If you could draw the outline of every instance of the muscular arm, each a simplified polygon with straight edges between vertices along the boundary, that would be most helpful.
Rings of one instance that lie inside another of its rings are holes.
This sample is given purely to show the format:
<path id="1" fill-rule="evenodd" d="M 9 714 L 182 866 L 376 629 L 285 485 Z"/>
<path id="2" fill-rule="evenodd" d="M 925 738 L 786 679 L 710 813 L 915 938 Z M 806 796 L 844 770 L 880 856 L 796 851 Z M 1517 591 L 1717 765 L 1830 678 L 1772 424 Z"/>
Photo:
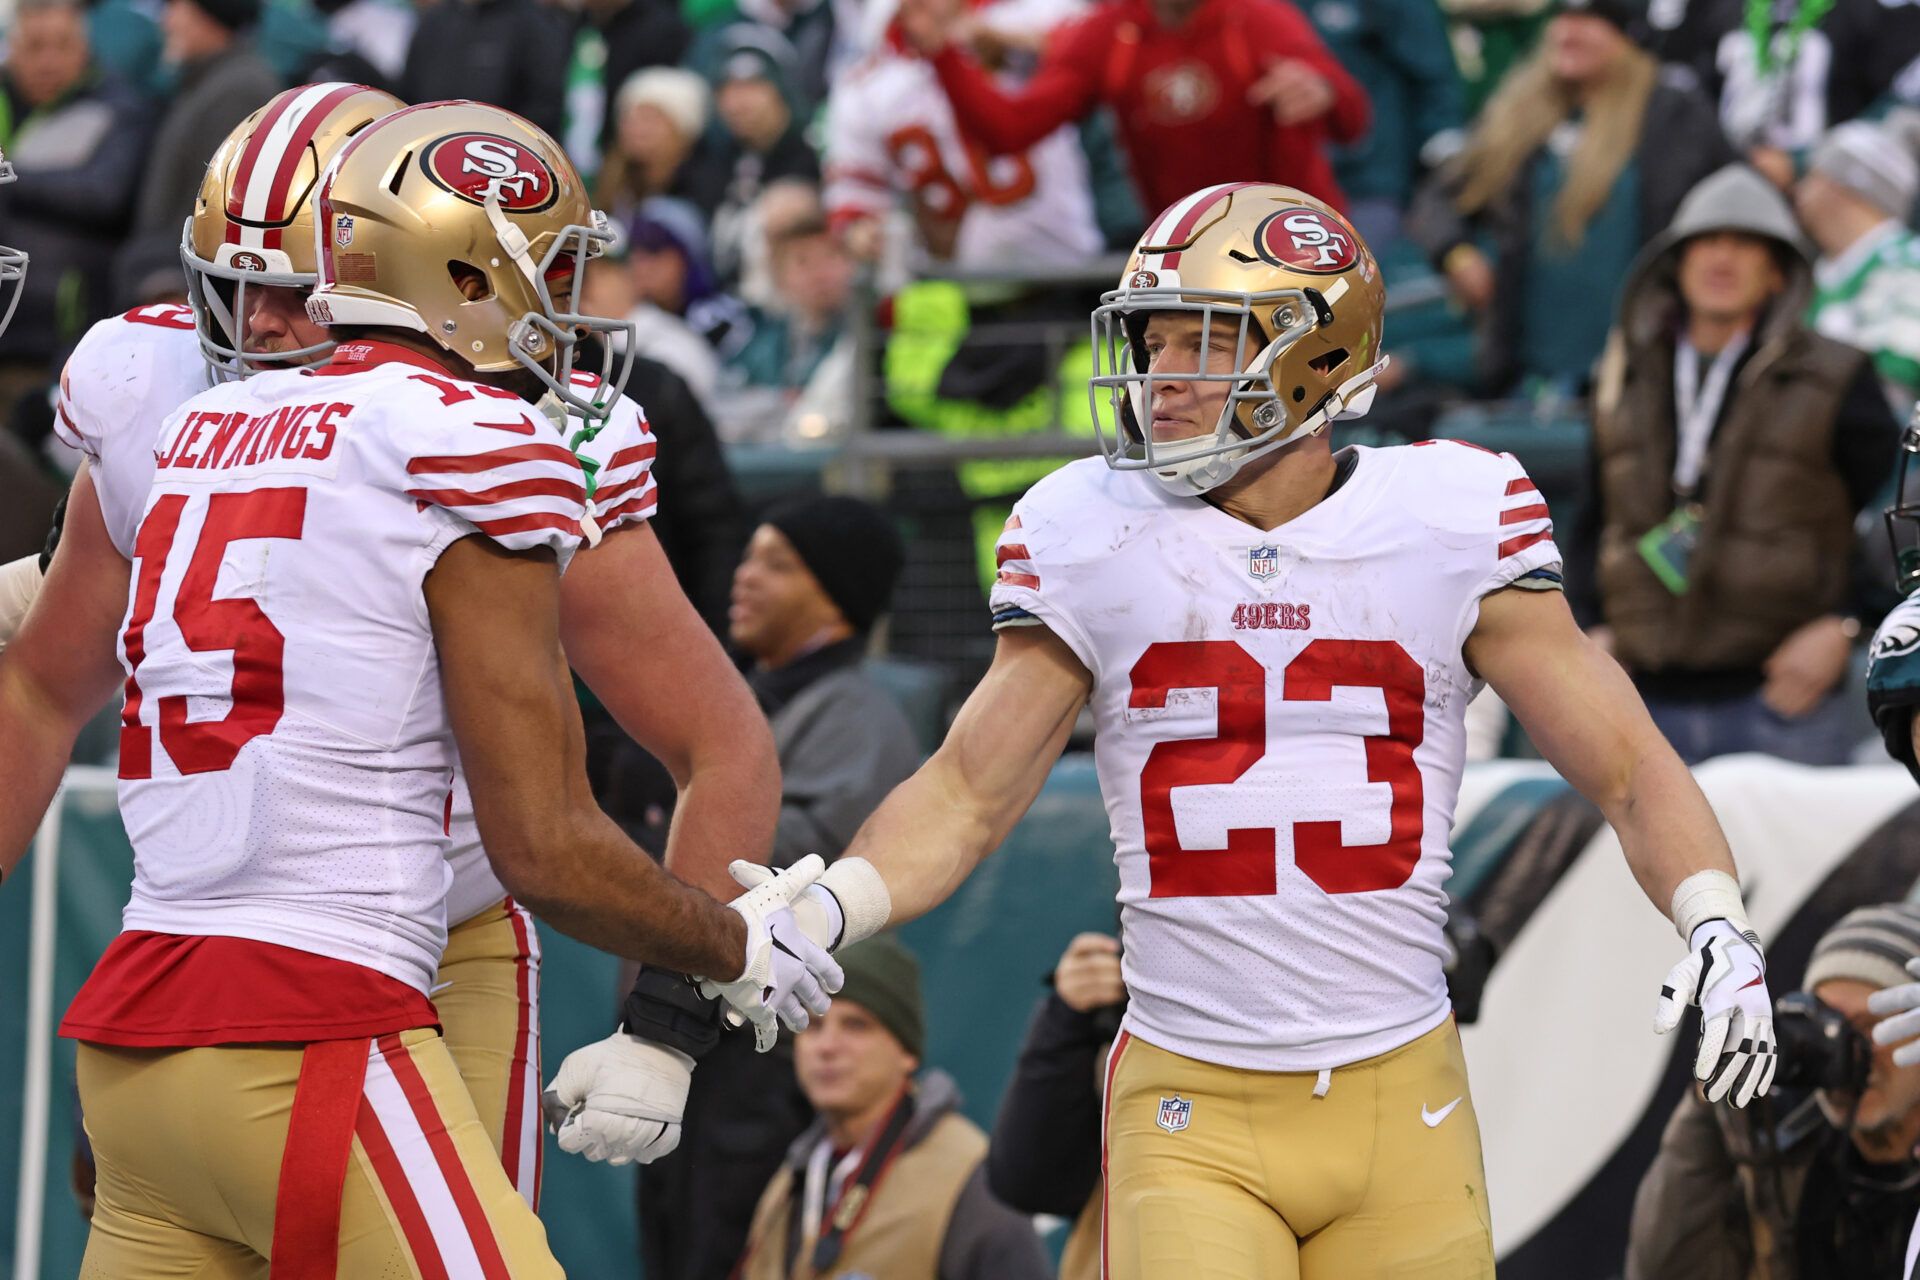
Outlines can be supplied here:
<path id="1" fill-rule="evenodd" d="M 780 797 L 780 772 L 770 728 L 747 687 L 681 589 L 649 524 L 641 523 L 616 528 L 598 547 L 580 550 L 561 582 L 560 633 L 569 662 L 626 732 L 670 770 L 681 793 L 666 850 L 666 866 L 683 879 L 724 901 L 739 892 L 725 868 L 732 857 L 761 857 L 772 844 Z"/>
<path id="2" fill-rule="evenodd" d="M 965 703 L 938 752 L 886 800 L 854 838 L 843 857 L 868 859 L 884 880 L 892 901 L 891 924 L 913 919 L 943 902 L 989 852 L 996 848 L 1039 793 L 1091 691 L 1092 678 L 1068 647 L 1047 628 L 1036 626 L 1002 631 L 990 670 Z"/>
<path id="3" fill-rule="evenodd" d="M 1652 722 L 1632 684 L 1619 666 L 1579 630 L 1560 592 L 1507 589 L 1492 593 L 1481 602 L 1480 617 L 1464 649 L 1468 660 L 1506 702 L 1547 760 L 1582 794 L 1599 807 L 1620 838 L 1627 862 L 1643 891 L 1665 914 L 1681 881 L 1699 870 L 1734 871 L 1731 855 L 1717 820 L 1690 773 Z"/>
<path id="4" fill-rule="evenodd" d="M 1062 125 L 1086 115 L 1098 101 L 1096 69 L 1104 63 L 1103 41 L 1093 41 L 1087 24 L 1098 19 L 1082 19 L 1055 34 L 1030 80 L 1016 90 L 1001 89 L 988 72 L 956 45 L 948 45 L 930 60 L 963 131 L 998 156 L 1026 151 Z"/>
<path id="5" fill-rule="evenodd" d="M 719 979 L 739 976 L 745 960 L 746 930 L 742 917 L 664 871 L 597 808 L 585 778 L 583 733 L 559 642 L 560 579 L 550 555 L 512 553 L 477 535 L 457 541 L 443 553 L 424 584 L 447 704 L 488 859 L 511 894 L 561 931 L 604 951 Z"/>
<path id="6" fill-rule="evenodd" d="M 0 792 L 9 798 L 0 808 L 0 875 L 11 872 L 25 854 L 41 818 L 56 791 L 80 729 L 113 695 L 124 676 L 116 655 L 116 640 L 127 602 L 130 567 L 110 542 L 88 468 L 83 466 L 72 484 L 62 542 L 24 624 L 0 658 Z"/>

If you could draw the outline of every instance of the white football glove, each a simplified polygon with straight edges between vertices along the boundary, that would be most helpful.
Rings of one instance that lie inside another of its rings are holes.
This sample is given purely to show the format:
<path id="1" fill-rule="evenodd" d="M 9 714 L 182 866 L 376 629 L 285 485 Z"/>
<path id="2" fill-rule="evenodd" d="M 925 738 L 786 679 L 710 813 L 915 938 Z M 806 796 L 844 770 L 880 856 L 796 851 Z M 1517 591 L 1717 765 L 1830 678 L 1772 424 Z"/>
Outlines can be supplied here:
<path id="1" fill-rule="evenodd" d="M 1920 981 L 1871 992 L 1868 999 L 1869 1011 L 1883 1018 L 1873 1029 L 1873 1040 L 1876 1045 L 1898 1045 L 1891 1058 L 1897 1067 L 1909 1067 L 1920 1063 L 1920 1006 Z M 1908 973 L 1920 980 L 1920 958 L 1908 961 L 1905 967 Z"/>
<path id="2" fill-rule="evenodd" d="M 734 1012 L 754 1027 L 757 1051 L 765 1052 L 773 1047 L 782 1021 L 793 1031 L 804 1030 L 814 1015 L 823 1015 L 845 979 L 839 965 L 825 949 L 811 940 L 796 920 L 791 906 L 826 869 L 819 855 L 808 855 L 787 869 L 765 878 L 728 904 L 747 921 L 746 965 L 740 977 L 727 983 L 701 979 L 701 993 L 722 998 Z"/>
<path id="3" fill-rule="evenodd" d="M 790 907 L 795 920 L 810 941 L 822 949 L 830 951 L 839 946 L 844 928 L 844 917 L 840 903 L 831 891 L 816 881 L 791 901 Z M 729 864 L 730 875 L 738 884 L 750 890 L 771 881 L 776 874 L 771 868 L 743 860 L 736 860 Z"/>
<path id="4" fill-rule="evenodd" d="M 543 1111 L 563 1151 L 614 1165 L 647 1164 L 672 1152 L 678 1145 L 694 1060 L 686 1054 L 617 1030 L 612 1036 L 569 1053 L 542 1097 Z"/>
<path id="5" fill-rule="evenodd" d="M 1704 1024 L 1694 1070 L 1695 1078 L 1705 1083 L 1707 1100 L 1714 1103 L 1730 1096 L 1735 1107 L 1743 1107 L 1753 1098 L 1768 1093 L 1777 1064 L 1772 1001 L 1764 980 L 1765 962 L 1756 934 L 1741 930 L 1721 917 L 1697 924 L 1689 938 L 1689 953 L 1665 978 L 1656 1010 L 1655 1031 L 1664 1035 L 1678 1025 L 1687 1006 L 1699 1006 Z"/>

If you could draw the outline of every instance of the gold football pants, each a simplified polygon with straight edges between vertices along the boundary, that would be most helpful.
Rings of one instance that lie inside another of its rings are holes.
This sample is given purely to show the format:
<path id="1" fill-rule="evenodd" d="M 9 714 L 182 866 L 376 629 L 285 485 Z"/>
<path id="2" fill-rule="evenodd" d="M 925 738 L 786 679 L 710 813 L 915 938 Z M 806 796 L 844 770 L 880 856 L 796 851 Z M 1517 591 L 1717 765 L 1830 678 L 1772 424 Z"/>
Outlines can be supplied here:
<path id="1" fill-rule="evenodd" d="M 1105 1275 L 1119 1280 L 1492 1280 L 1494 1267 L 1481 1147 L 1457 1031 L 1452 1020 L 1394 1051 L 1320 1075 L 1235 1069 L 1192 1060 L 1123 1034 L 1109 1059 L 1106 1122 Z"/>
<path id="2" fill-rule="evenodd" d="M 428 1028 L 369 1039 L 323 1041 L 308 1045 L 129 1049 L 82 1043 L 77 1050 L 78 1081 L 98 1168 L 97 1199 L 81 1280 L 268 1280 L 293 1280 L 514 1280 L 562 1276 L 539 1221 L 506 1174 L 440 1035 Z"/>
<path id="3" fill-rule="evenodd" d="M 539 1102 L 541 1079 L 539 1024 L 539 947 L 534 921 L 525 908 L 509 899 L 450 929 L 433 996 L 448 1048 L 482 1123 L 509 1176 L 531 1207 L 537 1208 L 543 1143 Z"/>

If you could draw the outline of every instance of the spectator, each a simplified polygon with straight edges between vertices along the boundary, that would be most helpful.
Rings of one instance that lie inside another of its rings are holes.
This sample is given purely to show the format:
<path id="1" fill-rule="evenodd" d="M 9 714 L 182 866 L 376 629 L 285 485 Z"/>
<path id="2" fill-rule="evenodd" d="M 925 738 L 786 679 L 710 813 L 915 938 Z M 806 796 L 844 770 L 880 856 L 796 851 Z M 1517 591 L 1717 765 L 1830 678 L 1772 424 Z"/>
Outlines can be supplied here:
<path id="1" fill-rule="evenodd" d="M 1054 32 L 1030 81 L 1016 92 L 1004 89 L 958 44 L 958 25 L 944 0 L 902 0 L 899 23 L 909 43 L 930 59 L 962 129 L 996 155 L 1020 155 L 1061 126 L 1085 116 L 1102 102 L 1112 107 L 1144 209 L 1158 211 L 1210 184 L 1254 179 L 1282 181 L 1341 205 L 1325 145 L 1357 140 L 1369 125 L 1367 99 L 1293 6 L 1264 0 L 1113 0 Z"/>
<path id="2" fill-rule="evenodd" d="M 801 1087 L 820 1115 L 795 1142 L 760 1200 L 739 1273 L 743 1280 L 778 1280 L 817 1275 L 864 1275 L 896 1280 L 1039 1280 L 1052 1272 L 1028 1220 L 996 1201 L 985 1183 L 985 1134 L 957 1112 L 961 1100 L 951 1078 L 934 1069 L 916 1079 L 924 1052 L 924 1016 L 917 959 L 890 935 L 855 944 L 840 954 L 847 981 L 826 1015 L 796 1037 L 795 1064 Z"/>
<path id="3" fill-rule="evenodd" d="M 695 156 L 691 178 L 694 201 L 712 218 L 712 261 L 722 281 L 731 284 L 740 274 L 745 215 L 768 183 L 784 178 L 800 178 L 817 184 L 820 175 L 818 158 L 804 136 L 790 87 L 794 64 L 793 49 L 779 33 L 749 24 L 736 24 L 722 33 L 721 58 L 714 75 L 715 105 L 724 133 Z"/>
<path id="4" fill-rule="evenodd" d="M 557 139 L 563 130 L 570 48 L 566 16 L 538 0 L 446 0 L 421 7 L 397 95 L 411 103 L 450 99 L 470 99 L 513 110 Z"/>
<path id="5" fill-rule="evenodd" d="M 1013 270 L 1095 258 L 1103 247 L 1089 185 L 1087 160 L 1076 129 L 1062 125 L 1022 152 L 990 158 L 964 138 L 932 67 L 910 53 L 897 21 L 890 25 L 880 48 L 835 84 L 827 128 L 827 198 L 833 223 L 864 258 L 878 256 L 880 223 L 901 197 L 908 201 L 925 255 L 966 268 Z M 1080 12 L 1078 0 L 1001 0 L 969 10 L 966 0 L 928 0 L 943 24 L 955 24 L 968 11 L 973 53 L 989 66 L 1003 49 L 1029 41 L 1037 44 L 1051 26 Z M 1016 90 L 1021 78 L 1000 68 L 995 83 Z"/>
<path id="6" fill-rule="evenodd" d="M 706 341 L 677 316 L 641 300 L 629 266 L 622 258 L 601 257 L 587 264 L 581 299 L 584 314 L 626 320 L 633 325 L 634 351 L 676 371 L 709 416 L 712 412 L 720 373 L 718 357 Z"/>
<path id="7" fill-rule="evenodd" d="M 231 130 L 283 87 L 270 65 L 257 53 L 248 34 L 260 16 L 260 0 L 166 0 L 162 14 L 165 36 L 164 61 L 179 71 L 178 86 L 162 114 L 146 157 L 129 238 L 121 254 L 119 272 L 121 300 L 136 303 L 185 292 L 179 260 L 181 229 L 192 210 L 209 158 Z"/>
<path id="8" fill-rule="evenodd" d="M 1663 47 L 1664 57 L 1689 67 L 1715 102 L 1725 132 L 1736 148 L 1783 190 L 1791 185 L 1796 165 L 1830 127 L 1856 118 L 1891 96 L 1912 102 L 1920 90 L 1911 71 L 1920 55 L 1920 11 L 1909 5 L 1862 0 L 1697 0 L 1676 7 L 1682 17 Z"/>
<path id="9" fill-rule="evenodd" d="M 1512 70 L 1476 122 L 1464 149 L 1425 185 L 1416 201 L 1408 232 L 1444 272 L 1458 301 L 1480 315 L 1479 378 L 1488 393 L 1507 394 L 1526 377 L 1574 393 L 1585 387 L 1605 339 L 1617 286 L 1641 246 L 1668 225 L 1687 190 L 1733 157 L 1706 102 L 1698 93 L 1659 82 L 1657 64 L 1628 37 L 1639 20 L 1634 0 L 1566 0 L 1536 53 Z"/>
<path id="10" fill-rule="evenodd" d="M 749 305 L 764 309 L 778 307 L 778 294 L 773 281 L 769 244 L 791 227 L 826 216 L 819 186 L 802 179 L 780 179 L 768 184 L 744 221 L 744 241 L 739 276 L 735 286 L 736 294 Z"/>
<path id="11" fill-rule="evenodd" d="M 1807 175 L 1798 183 L 1793 198 L 1802 223 L 1819 251 L 1810 321 L 1815 330 L 1869 353 L 1896 414 L 1903 420 L 1920 396 L 1920 243 L 1906 224 L 1920 180 L 1912 152 L 1887 128 L 1855 120 L 1832 129 L 1813 151 Z"/>
<path id="12" fill-rule="evenodd" d="M 90 323 L 111 311 L 111 254 L 125 236 L 148 136 L 147 114 L 131 90 L 104 73 L 91 56 L 86 13 L 80 0 L 19 0 L 8 42 L 4 81 L 5 124 L 0 125 L 0 147 L 16 169 L 17 181 L 0 188 L 0 216 L 14 245 L 29 253 L 36 267 L 28 274 L 17 312 L 0 345 L 7 364 L 25 363 L 41 381 Z"/>
<path id="13" fill-rule="evenodd" d="M 1909 1229 L 1920 1206 L 1920 1164 L 1913 1155 L 1920 1136 L 1920 1067 L 1895 1067 L 1891 1048 L 1859 1044 L 1859 1084 L 1806 1088 L 1818 1081 L 1818 1063 L 1793 1061 L 1795 1052 L 1815 1052 L 1815 1034 L 1796 1036 L 1784 1029 L 1779 1081 L 1765 1108 L 1750 1112 L 1705 1103 L 1690 1089 L 1671 1118 L 1635 1199 L 1626 1271 L 1627 1280 L 1712 1280 L 1754 1276 L 1783 1280 L 1900 1276 Z M 1816 943 L 1802 987 L 1827 1010 L 1826 1020 L 1850 1029 L 1826 1034 L 1833 1038 L 1867 1042 L 1878 1019 L 1868 1009 L 1868 995 L 1909 981 L 1902 964 L 1920 957 L 1920 908 L 1902 903 L 1852 910 Z M 1797 993 L 1781 1000 L 1781 1025 L 1793 1019 L 1814 1034 L 1819 1024 L 1788 1011 L 1808 997 Z M 1791 1086 L 1796 1068 L 1807 1074 Z"/>
<path id="14" fill-rule="evenodd" d="M 1127 994 L 1122 975 L 1119 941 L 1102 933 L 1083 933 L 1072 940 L 1049 979 L 1052 989 L 1036 1009 L 1019 1052 L 1015 1073 L 1002 1098 L 987 1156 L 989 1188 L 996 1197 L 1019 1212 L 1060 1216 L 1074 1222 L 1061 1259 L 1059 1280 L 1098 1280 L 1100 1259 L 1102 1104 L 1105 1059 L 1124 1013 Z"/>
<path id="15" fill-rule="evenodd" d="M 769 257 L 779 309 L 756 317 L 752 337 L 730 364 L 730 371 L 750 386 L 776 387 L 795 394 L 805 387 L 844 331 L 852 294 L 853 263 L 845 247 L 831 233 L 823 216 L 782 228 L 769 238 Z"/>
<path id="16" fill-rule="evenodd" d="M 691 32 L 674 0 L 557 0 L 561 7 L 578 14 L 571 39 L 572 53 L 568 76 L 564 134 L 559 136 L 586 181 L 592 183 L 615 132 L 616 115 L 607 111 L 607 86 L 621 87 L 636 73 L 654 66 L 671 67 L 678 63 L 690 44 Z"/>
<path id="17" fill-rule="evenodd" d="M 849 496 L 797 499 L 773 508 L 756 531 L 734 579 L 728 629 L 732 643 L 755 664 L 748 680 L 772 720 L 784 781 L 782 811 L 769 864 L 782 868 L 809 851 L 835 857 L 889 790 L 910 773 L 919 756 L 910 727 L 888 694 L 858 667 L 869 633 L 888 603 L 904 557 L 898 533 L 879 510 Z"/>
<path id="18" fill-rule="evenodd" d="M 1866 355 L 1803 326 L 1811 275 L 1784 198 L 1754 170 L 1737 164 L 1711 176 L 1687 196 L 1668 231 L 1650 245 L 1628 278 L 1595 395 L 1593 512 L 1601 528 L 1593 584 L 1606 625 L 1601 636 L 1637 683 L 1653 718 L 1688 764 L 1733 751 L 1760 751 L 1805 763 L 1843 764 L 1852 750 L 1850 706 L 1841 687 L 1864 608 L 1848 591 L 1855 515 L 1880 489 L 1892 467 L 1897 430 Z"/>
<path id="19" fill-rule="evenodd" d="M 783 776 L 782 804 L 769 864 L 783 867 L 811 852 L 833 861 L 884 796 L 910 773 L 920 754 L 903 712 L 859 664 L 868 633 L 886 605 L 902 560 L 898 536 L 879 511 L 850 497 L 794 500 L 769 512 L 735 573 L 729 630 L 733 643 L 755 663 L 749 681 L 772 723 Z M 640 1204 L 645 1273 L 694 1280 L 725 1278 L 743 1249 L 755 1199 L 810 1116 L 805 1099 L 796 1094 L 786 1039 L 775 1054 L 756 1055 L 748 1036 L 727 1035 L 701 1059 L 689 1092 L 679 1151 L 642 1170 Z"/>
<path id="20" fill-rule="evenodd" d="M 661 195 L 690 200 L 693 192 L 688 163 L 707 126 L 710 96 L 705 79 L 692 72 L 676 67 L 652 67 L 633 73 L 622 84 L 615 103 L 615 138 L 596 185 L 596 205 L 616 217 L 626 217 L 647 200 Z"/>
<path id="21" fill-rule="evenodd" d="M 710 345 L 724 362 L 732 359 L 750 342 L 754 320 L 740 302 L 721 288 L 710 263 L 707 240 L 697 209 L 675 199 L 657 198 L 644 203 L 628 224 L 628 264 L 640 301 L 681 320 Z"/>
<path id="22" fill-rule="evenodd" d="M 688 64 L 708 70 L 716 68 L 733 27 L 744 23 L 778 36 L 795 51 L 790 84 L 797 116 L 810 117 L 829 100 L 829 87 L 868 51 L 864 27 L 869 18 L 860 0 L 721 0 L 715 7 L 714 17 L 688 57 Z M 686 0 L 690 9 L 712 3 L 716 0 Z"/>
<path id="23" fill-rule="evenodd" d="M 1363 136 L 1333 151 L 1335 178 L 1348 197 L 1347 217 L 1378 257 L 1401 235 L 1401 223 L 1421 171 L 1421 150 L 1437 136 L 1464 124 L 1464 90 L 1436 0 L 1324 0 L 1304 7 L 1329 50 L 1368 93 L 1372 106 L 1372 126 Z"/>

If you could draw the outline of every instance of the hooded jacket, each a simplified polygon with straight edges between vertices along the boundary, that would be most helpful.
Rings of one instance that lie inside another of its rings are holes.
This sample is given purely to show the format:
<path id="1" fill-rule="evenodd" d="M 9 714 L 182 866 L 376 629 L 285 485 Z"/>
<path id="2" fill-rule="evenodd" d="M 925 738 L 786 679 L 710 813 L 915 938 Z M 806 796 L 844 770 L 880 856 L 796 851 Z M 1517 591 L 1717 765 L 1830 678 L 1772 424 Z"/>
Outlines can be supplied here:
<path id="1" fill-rule="evenodd" d="M 837 1262 L 823 1273 L 812 1270 L 809 1241 L 793 1242 L 808 1163 L 818 1145 L 828 1141 L 826 1120 L 820 1119 L 796 1140 L 756 1209 L 748 1249 L 734 1275 L 745 1280 L 1048 1280 L 1053 1271 L 1029 1221 L 993 1198 L 987 1187 L 984 1163 L 987 1141 L 980 1129 L 958 1113 L 960 1095 L 950 1076 L 936 1070 L 924 1074 L 914 1092 L 915 1108 L 899 1152 L 862 1199 L 843 1196 L 858 1212 Z"/>
<path id="2" fill-rule="evenodd" d="M 1776 190 L 1744 164 L 1718 170 L 1687 195 L 1669 228 L 1649 243 L 1630 272 L 1596 386 L 1593 443 L 1600 529 L 1596 573 L 1603 615 L 1615 634 L 1617 655 L 1635 674 L 1673 671 L 1757 674 L 1779 643 L 1798 626 L 1841 607 L 1848 595 L 1853 516 L 1892 464 L 1895 428 L 1888 411 L 1860 405 L 1854 384 L 1873 378 L 1864 353 L 1812 333 L 1801 323 L 1811 291 L 1811 270 L 1790 211 Z M 1772 245 L 1786 283 L 1763 311 L 1729 384 L 1712 432 L 1697 493 L 1677 496 L 1672 482 L 1677 441 L 1675 363 L 1686 311 L 1676 276 L 1682 248 L 1691 238 L 1719 230 L 1762 237 Z M 1636 544 L 1683 501 L 1692 502 L 1701 521 L 1684 592 L 1675 595 L 1654 574 Z M 1871 473 L 1876 434 L 1882 460 L 1864 492 L 1835 455 L 1859 447 Z"/>

